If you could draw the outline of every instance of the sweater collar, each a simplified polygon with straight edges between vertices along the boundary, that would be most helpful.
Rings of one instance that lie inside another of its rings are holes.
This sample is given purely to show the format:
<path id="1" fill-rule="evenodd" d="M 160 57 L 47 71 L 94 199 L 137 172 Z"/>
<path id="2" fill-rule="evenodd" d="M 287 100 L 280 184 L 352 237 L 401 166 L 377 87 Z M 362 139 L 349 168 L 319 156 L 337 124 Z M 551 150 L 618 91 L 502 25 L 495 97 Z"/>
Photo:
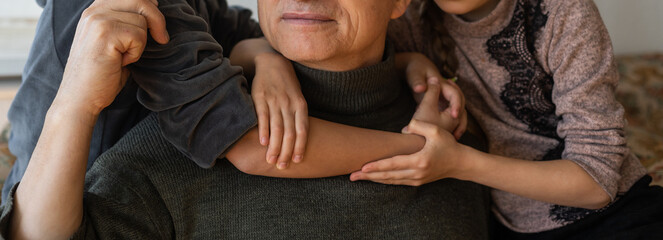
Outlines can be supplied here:
<path id="1" fill-rule="evenodd" d="M 477 21 L 469 22 L 456 15 L 446 14 L 444 18 L 445 25 L 450 32 L 455 33 L 452 35 L 459 35 L 471 37 L 489 37 L 498 33 L 509 24 L 515 10 L 516 5 L 519 0 L 500 0 L 500 1 L 494 10 L 487 16 Z"/>
<path id="2" fill-rule="evenodd" d="M 309 106 L 309 108 L 330 113 L 343 114 L 359 114 L 382 106 L 399 95 L 402 90 L 403 85 L 395 68 L 395 53 L 391 44 L 387 41 L 382 61 L 378 64 L 349 71 L 337 72 L 320 70 L 307 67 L 298 63 L 293 62 L 294 69 L 300 82 L 301 88 Z"/>

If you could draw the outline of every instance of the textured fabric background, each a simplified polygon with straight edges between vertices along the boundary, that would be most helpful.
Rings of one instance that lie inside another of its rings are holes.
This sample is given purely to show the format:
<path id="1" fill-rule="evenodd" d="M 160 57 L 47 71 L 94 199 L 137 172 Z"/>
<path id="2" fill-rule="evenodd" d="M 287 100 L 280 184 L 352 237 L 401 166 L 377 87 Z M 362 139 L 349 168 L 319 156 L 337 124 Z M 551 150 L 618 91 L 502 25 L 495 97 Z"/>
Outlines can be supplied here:
<path id="1" fill-rule="evenodd" d="M 650 174 L 653 178 L 652 184 L 663 186 L 663 54 L 649 54 L 645 55 L 621 56 L 617 58 L 621 79 L 619 87 L 617 89 L 617 98 L 624 105 L 626 112 L 626 117 L 629 124 L 626 130 L 628 143 L 633 152 L 637 155 Z"/>

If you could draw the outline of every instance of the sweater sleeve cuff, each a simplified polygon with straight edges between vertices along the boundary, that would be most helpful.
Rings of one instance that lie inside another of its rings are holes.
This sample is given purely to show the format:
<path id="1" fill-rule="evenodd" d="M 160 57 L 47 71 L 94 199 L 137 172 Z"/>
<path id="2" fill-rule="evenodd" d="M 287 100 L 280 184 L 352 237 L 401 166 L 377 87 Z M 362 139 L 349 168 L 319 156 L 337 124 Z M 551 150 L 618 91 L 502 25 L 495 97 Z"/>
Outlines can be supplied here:
<path id="1" fill-rule="evenodd" d="M 212 167 L 215 163 L 216 159 L 224 157 L 226 152 L 231 146 L 251 129 L 257 125 L 257 119 L 252 100 L 245 87 L 246 82 L 232 79 L 199 99 L 193 102 L 169 111 L 163 111 L 158 113 L 159 126 L 164 137 L 174 145 L 181 152 L 201 167 L 206 168 Z"/>

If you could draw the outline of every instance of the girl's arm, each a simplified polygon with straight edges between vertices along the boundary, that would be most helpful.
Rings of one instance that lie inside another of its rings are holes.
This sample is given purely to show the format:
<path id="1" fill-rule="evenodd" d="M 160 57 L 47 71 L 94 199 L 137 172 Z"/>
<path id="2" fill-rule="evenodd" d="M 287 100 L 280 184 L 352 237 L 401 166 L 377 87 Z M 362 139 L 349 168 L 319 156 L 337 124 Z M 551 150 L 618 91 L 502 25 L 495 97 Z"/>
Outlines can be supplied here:
<path id="1" fill-rule="evenodd" d="M 258 136 L 254 138 L 259 141 L 263 146 L 267 145 L 266 161 L 271 164 L 276 163 L 277 169 L 284 169 L 289 165 L 289 159 L 298 164 L 304 158 L 307 141 L 310 134 L 306 102 L 302 94 L 291 63 L 281 55 L 273 50 L 267 41 L 262 38 L 245 40 L 236 45 L 230 57 L 232 63 L 244 67 L 244 73 L 251 82 L 252 94 L 258 116 Z M 433 78 L 439 79 L 442 83 L 437 85 L 443 98 L 439 98 L 441 110 L 457 119 L 454 126 L 450 126 L 449 130 L 458 138 L 464 133 L 467 123 L 464 105 L 464 97 L 457 85 L 442 78 L 436 66 L 422 54 L 416 53 L 399 53 L 396 58 L 396 68 L 401 69 L 416 95 L 420 95 L 417 101 L 421 101 L 422 94 L 427 88 L 426 79 Z M 305 177 L 327 176 L 327 174 L 319 175 L 310 174 Z M 298 177 L 289 173 L 289 177 Z"/>
<path id="2" fill-rule="evenodd" d="M 360 169 L 363 164 L 375 160 L 398 155 L 415 153 L 420 150 L 424 143 L 424 139 L 418 136 L 359 128 L 335 123 L 314 118 L 309 118 L 310 123 L 308 147 L 304 157 L 305 161 L 298 164 L 294 164 L 287 169 L 279 170 L 273 165 L 268 163 L 263 159 L 268 147 L 260 145 L 256 140 L 257 130 L 253 129 L 241 139 L 231 148 L 226 157 L 240 170 L 249 174 L 274 177 L 293 178 L 314 178 L 334 176 L 347 174 Z"/>
<path id="3" fill-rule="evenodd" d="M 493 188 L 536 200 L 567 206 L 595 209 L 602 208 L 610 202 L 611 198 L 584 169 L 572 161 L 563 159 L 550 161 L 529 161 L 484 153 L 467 146 L 457 143 L 449 133 L 436 125 L 414 120 L 407 128 L 410 133 L 421 135 L 427 139 L 423 150 L 411 155 L 394 157 L 366 164 L 361 170 L 351 174 L 351 181 L 366 180 L 387 184 L 418 186 L 444 178 L 455 178 L 478 183 Z"/>
<path id="4" fill-rule="evenodd" d="M 426 137 L 426 144 L 421 151 L 411 155 L 394 157 L 367 164 L 351 175 L 351 181 L 366 180 L 387 184 L 408 185 L 417 186 L 444 178 L 454 178 L 474 182 L 536 200 L 567 206 L 595 209 L 601 208 L 610 202 L 611 198 L 603 189 L 586 171 L 573 161 L 567 160 L 541 161 L 531 161 L 500 156 L 484 153 L 459 143 L 437 122 L 442 120 L 444 116 L 440 114 L 440 119 L 432 121 L 437 124 L 430 124 L 431 118 L 435 112 L 430 108 L 420 107 L 418 111 L 429 111 L 429 114 L 420 114 L 430 117 L 423 122 L 421 119 L 414 120 L 408 125 L 407 132 Z M 431 91 L 427 91 L 423 102 L 430 105 L 435 103 L 430 101 L 425 102 L 427 96 L 431 95 Z M 438 85 L 434 82 L 428 82 L 432 88 Z"/>

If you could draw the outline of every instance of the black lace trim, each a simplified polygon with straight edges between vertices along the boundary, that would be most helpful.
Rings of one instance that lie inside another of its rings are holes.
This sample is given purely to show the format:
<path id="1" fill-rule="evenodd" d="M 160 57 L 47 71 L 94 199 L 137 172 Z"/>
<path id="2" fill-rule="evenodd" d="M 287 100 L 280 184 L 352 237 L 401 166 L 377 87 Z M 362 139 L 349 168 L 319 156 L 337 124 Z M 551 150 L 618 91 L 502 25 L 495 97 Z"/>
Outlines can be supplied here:
<path id="1" fill-rule="evenodd" d="M 503 67 L 510 73 L 511 81 L 505 85 L 500 97 L 503 103 L 516 118 L 527 124 L 531 133 L 557 139 L 559 144 L 545 155 L 542 160 L 560 159 L 564 148 L 563 140 L 556 133 L 558 123 L 560 119 L 555 113 L 555 106 L 552 101 L 553 79 L 535 59 L 535 42 L 541 30 L 547 22 L 548 16 L 542 11 L 542 0 L 519 0 L 510 24 L 498 34 L 490 38 L 487 43 L 488 51 L 499 66 Z"/>
<path id="2" fill-rule="evenodd" d="M 550 150 L 540 160 L 548 160 L 561 159 L 565 146 L 564 141 L 555 133 L 560 119 L 555 113 L 555 106 L 552 101 L 553 79 L 535 59 L 535 42 L 541 30 L 547 22 L 548 17 L 543 11 L 542 4 L 543 0 L 518 0 L 513 17 L 509 25 L 502 31 L 489 39 L 487 43 L 488 51 L 499 66 L 503 67 L 510 73 L 511 81 L 505 85 L 500 97 L 510 112 L 518 119 L 527 124 L 531 133 L 550 137 L 558 140 L 557 146 Z M 551 205 L 548 216 L 554 221 L 564 225 L 581 219 L 592 213 L 599 212 L 606 208 L 593 210 L 556 205 Z"/>
<path id="3" fill-rule="evenodd" d="M 602 212 L 612 206 L 612 203 L 602 208 L 594 210 L 581 208 L 572 207 L 557 205 L 551 205 L 549 212 L 549 215 L 553 221 L 563 225 L 569 224 L 581 219 L 591 214 Z M 616 199 L 613 203 L 622 196 L 623 195 L 618 195 Z"/>

